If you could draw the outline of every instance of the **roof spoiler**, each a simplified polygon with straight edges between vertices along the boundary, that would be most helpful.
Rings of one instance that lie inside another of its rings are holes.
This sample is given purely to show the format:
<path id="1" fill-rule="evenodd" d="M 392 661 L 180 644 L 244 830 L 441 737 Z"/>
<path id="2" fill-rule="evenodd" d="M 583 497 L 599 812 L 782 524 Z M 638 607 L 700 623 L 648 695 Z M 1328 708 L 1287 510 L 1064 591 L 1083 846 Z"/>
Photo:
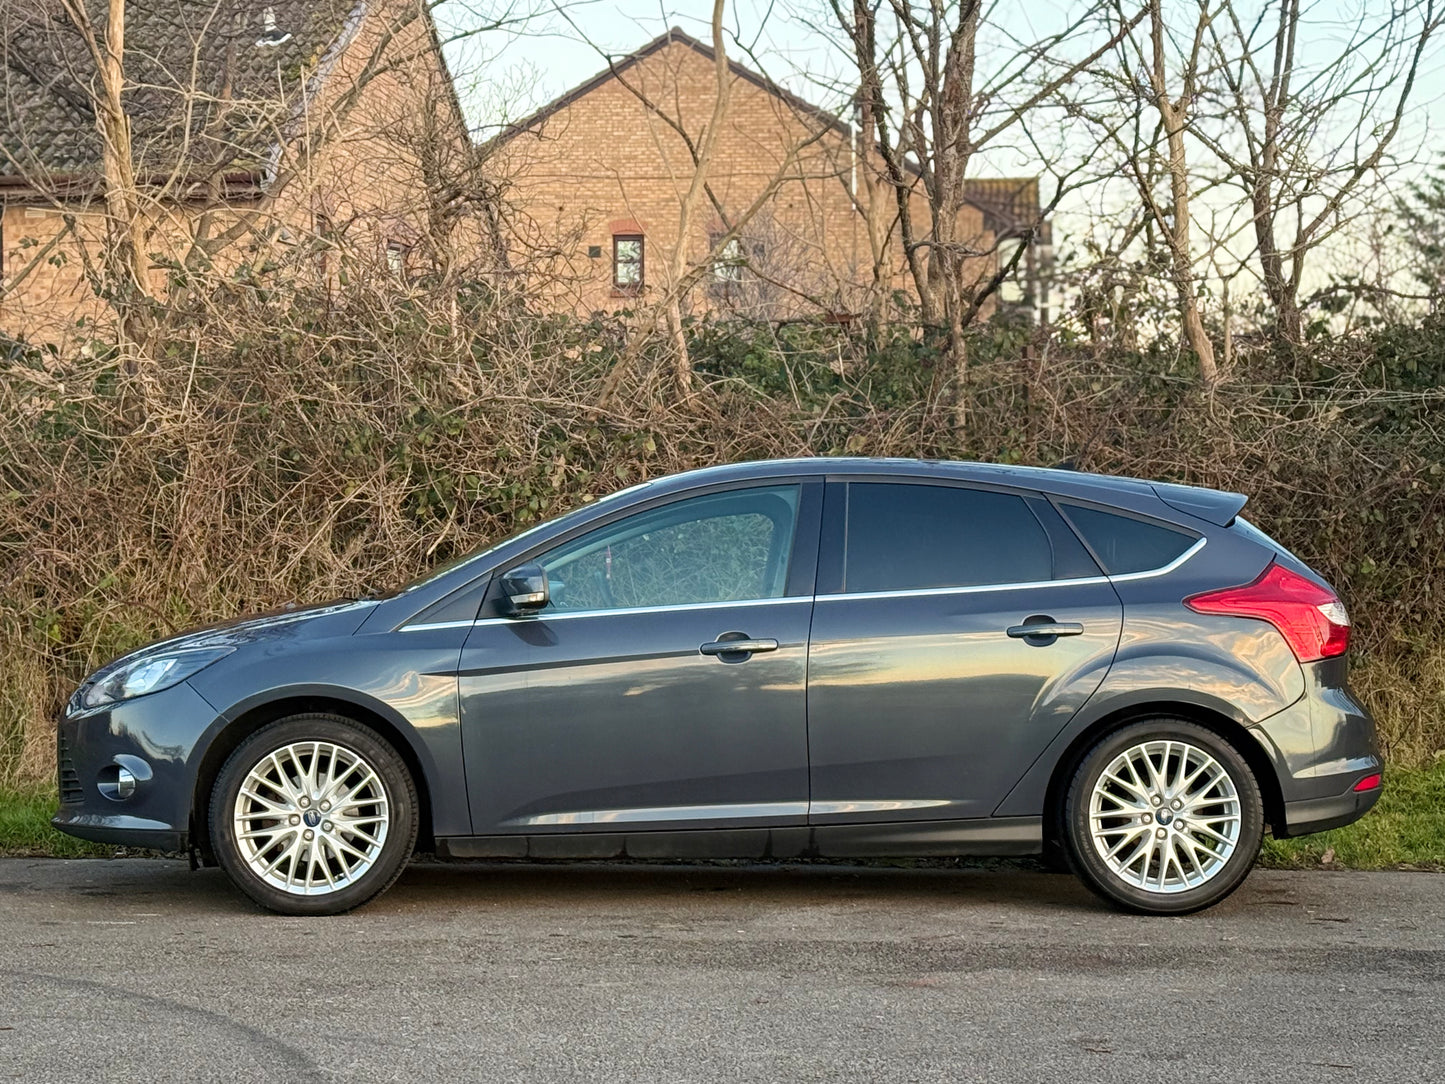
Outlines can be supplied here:
<path id="1" fill-rule="evenodd" d="M 1229 526 L 1248 501 L 1244 494 L 1182 485 L 1163 483 L 1153 483 L 1152 487 L 1159 499 L 1172 508 L 1223 527 Z"/>

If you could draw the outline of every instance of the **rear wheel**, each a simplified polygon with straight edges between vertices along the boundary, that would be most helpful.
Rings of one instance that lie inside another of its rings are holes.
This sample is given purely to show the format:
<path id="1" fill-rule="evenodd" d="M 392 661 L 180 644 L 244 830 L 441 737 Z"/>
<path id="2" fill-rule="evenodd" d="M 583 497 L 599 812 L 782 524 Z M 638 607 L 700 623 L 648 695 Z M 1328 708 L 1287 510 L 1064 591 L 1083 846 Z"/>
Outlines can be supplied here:
<path id="1" fill-rule="evenodd" d="M 388 888 L 401 873 L 416 843 L 418 804 L 413 780 L 399 755 L 375 731 L 340 716 L 313 714 L 289 717 L 262 728 L 244 742 L 224 764 L 213 790 L 210 809 L 212 846 L 219 863 L 237 886 L 262 906 L 285 914 L 334 914 L 353 909 Z"/>
<path id="2" fill-rule="evenodd" d="M 1075 870 L 1094 891 L 1119 906 L 1142 913 L 1184 914 L 1212 906 L 1234 891 L 1251 870 L 1263 840 L 1263 804 L 1258 784 L 1243 757 L 1219 735 L 1194 723 L 1170 718 L 1134 723 L 1105 737 L 1087 753 L 1070 784 L 1065 807 L 1065 835 Z"/>

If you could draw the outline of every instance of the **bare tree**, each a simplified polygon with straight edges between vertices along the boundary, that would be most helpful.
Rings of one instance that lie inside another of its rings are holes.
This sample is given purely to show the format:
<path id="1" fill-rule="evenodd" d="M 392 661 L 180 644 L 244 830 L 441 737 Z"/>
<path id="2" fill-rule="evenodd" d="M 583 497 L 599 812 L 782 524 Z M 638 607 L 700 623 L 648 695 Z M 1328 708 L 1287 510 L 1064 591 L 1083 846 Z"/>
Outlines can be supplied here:
<path id="1" fill-rule="evenodd" d="M 139 335 L 137 302 L 149 300 L 150 295 L 138 193 L 133 159 L 130 121 L 124 106 L 126 0 L 106 0 L 104 33 L 98 35 L 83 0 L 59 0 L 60 7 L 76 32 L 96 69 L 92 96 L 96 129 L 100 140 L 104 192 L 112 238 L 112 257 L 107 262 L 113 271 L 119 295 L 116 301 L 123 333 L 133 340 Z"/>
<path id="2" fill-rule="evenodd" d="M 1378 179 L 1401 164 L 1392 155 L 1429 45 L 1438 35 L 1444 17 L 1434 0 L 1393 0 L 1387 5 L 1361 4 L 1344 42 L 1330 41 L 1326 61 L 1306 61 L 1306 40 L 1326 24 L 1337 26 L 1338 12 L 1302 0 L 1271 0 L 1255 5 L 1242 0 L 1224 0 L 1205 23 L 1212 83 L 1200 91 L 1213 99 L 1214 108 L 1185 119 L 1193 135 L 1209 147 L 1245 194 L 1250 208 L 1259 275 L 1272 307 L 1276 337 L 1296 345 L 1303 339 L 1300 297 L 1311 255 L 1343 224 L 1346 208 L 1369 180 Z"/>
<path id="3" fill-rule="evenodd" d="M 1116 45 L 1113 64 L 1101 64 L 1091 73 L 1100 93 L 1077 114 L 1089 122 L 1101 142 L 1113 150 L 1105 175 L 1127 179 L 1134 199 L 1121 200 L 1125 224 L 1111 251 L 1120 257 L 1136 244 L 1144 247 L 1141 269 L 1165 268 L 1181 329 L 1181 338 L 1197 359 L 1201 381 L 1210 387 L 1220 380 L 1219 366 L 1200 306 L 1200 266 L 1217 265 L 1223 258 L 1214 229 L 1196 231 L 1199 197 L 1210 189 L 1190 161 L 1190 126 L 1200 98 L 1208 30 L 1217 12 L 1209 0 L 1189 0 L 1190 19 L 1171 25 L 1160 0 L 1147 0 L 1142 25 L 1130 21 L 1122 0 L 1113 0 L 1114 19 L 1128 30 Z"/>
<path id="4" fill-rule="evenodd" d="M 723 30 L 725 0 L 714 0 L 711 21 L 715 78 L 715 95 L 711 116 L 697 140 L 690 183 L 679 204 L 678 242 L 670 256 L 669 290 L 665 299 L 665 309 L 674 351 L 674 380 L 679 394 L 686 395 L 692 390 L 692 370 L 682 318 L 679 294 L 674 285 L 683 280 L 688 260 L 688 241 L 692 234 L 694 220 L 705 193 L 709 171 L 720 134 L 728 116 L 732 82 Z"/>
<path id="5" fill-rule="evenodd" d="M 1199 93 L 1200 61 L 1205 36 L 1214 18 L 1207 0 L 1200 0 L 1192 38 L 1185 55 L 1175 95 L 1166 47 L 1167 32 L 1160 0 L 1148 0 L 1148 54 L 1139 45 L 1138 53 L 1165 138 L 1165 168 L 1169 181 L 1170 203 L 1161 207 L 1150 185 L 1140 185 L 1140 192 L 1160 228 L 1160 235 L 1166 240 L 1185 338 L 1196 355 L 1202 380 L 1210 386 L 1220 379 L 1213 346 L 1201 319 L 1195 282 L 1194 249 L 1192 240 L 1191 183 L 1185 142 L 1186 130 Z"/>
<path id="6" fill-rule="evenodd" d="M 1032 228 L 1018 231 L 1006 256 L 997 242 L 990 245 L 966 225 L 967 180 L 974 157 L 1013 137 L 1026 139 L 1032 114 L 1053 103 L 1075 79 L 1113 49 L 1145 15 L 1141 12 L 1112 30 L 1103 42 L 1065 49 L 1092 32 L 1101 8 L 1092 5 L 1065 28 L 1031 41 L 1013 40 L 1007 56 L 990 55 L 980 71 L 979 34 L 993 13 L 979 0 L 935 0 L 925 5 L 905 0 L 855 0 L 849 10 L 842 0 L 829 0 L 836 24 L 844 32 L 856 72 L 861 152 L 893 197 L 901 242 L 924 322 L 946 329 L 956 426 L 965 422 L 967 349 L 963 331 L 978 316 L 1027 251 L 1035 231 L 1068 188 L 1061 183 Z M 995 259 L 998 271 L 979 277 L 980 256 Z"/>

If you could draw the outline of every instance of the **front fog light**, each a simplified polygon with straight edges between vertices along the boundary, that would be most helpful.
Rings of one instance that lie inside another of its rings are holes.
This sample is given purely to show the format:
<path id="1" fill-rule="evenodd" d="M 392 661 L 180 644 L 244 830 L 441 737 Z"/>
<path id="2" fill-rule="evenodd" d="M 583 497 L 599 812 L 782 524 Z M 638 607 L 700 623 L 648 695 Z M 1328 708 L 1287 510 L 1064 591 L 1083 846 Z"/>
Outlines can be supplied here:
<path id="1" fill-rule="evenodd" d="M 98 774 L 97 783 L 98 789 L 103 796 L 114 801 L 125 801 L 134 795 L 141 784 L 149 780 L 152 774 L 149 766 L 142 758 L 126 755 L 118 755 L 111 764 L 105 765 Z"/>

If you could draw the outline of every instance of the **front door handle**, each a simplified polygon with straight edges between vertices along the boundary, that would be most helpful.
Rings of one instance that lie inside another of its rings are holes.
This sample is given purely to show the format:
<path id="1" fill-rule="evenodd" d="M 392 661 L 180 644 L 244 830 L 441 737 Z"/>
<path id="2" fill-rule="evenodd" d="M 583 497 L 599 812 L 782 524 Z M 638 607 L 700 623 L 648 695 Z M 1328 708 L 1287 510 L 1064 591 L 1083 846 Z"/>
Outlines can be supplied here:
<path id="1" fill-rule="evenodd" d="M 780 645 L 776 639 L 764 638 L 754 639 L 741 632 L 729 632 L 721 634 L 715 641 L 700 645 L 699 652 L 706 656 L 715 656 L 726 662 L 741 661 L 749 657 L 754 653 L 776 651 Z"/>
<path id="2" fill-rule="evenodd" d="M 1010 638 L 1021 639 L 1031 646 L 1047 646 L 1055 642 L 1058 637 L 1063 636 L 1081 635 L 1084 630 L 1082 624 L 1069 622 L 1058 622 L 1049 616 L 1035 615 L 1025 619 L 1024 623 L 1007 628 L 1006 633 Z"/>

